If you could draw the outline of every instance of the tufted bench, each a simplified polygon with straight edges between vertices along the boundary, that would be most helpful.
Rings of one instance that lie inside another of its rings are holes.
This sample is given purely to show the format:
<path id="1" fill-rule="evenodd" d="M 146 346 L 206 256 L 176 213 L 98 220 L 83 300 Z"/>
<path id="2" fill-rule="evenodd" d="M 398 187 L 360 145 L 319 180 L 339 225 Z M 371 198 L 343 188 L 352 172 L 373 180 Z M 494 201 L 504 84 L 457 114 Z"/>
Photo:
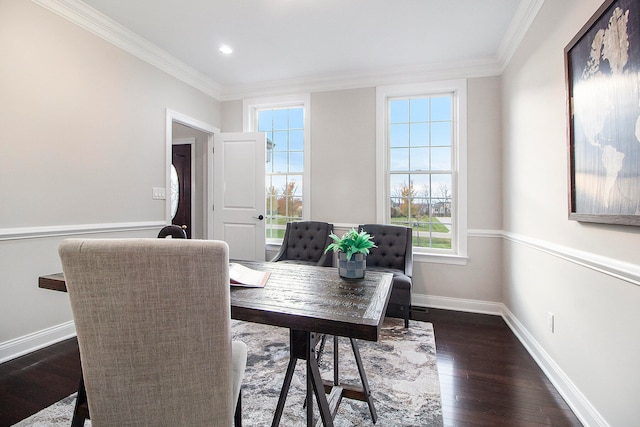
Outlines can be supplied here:
<path id="1" fill-rule="evenodd" d="M 412 228 L 394 225 L 372 224 L 359 225 L 360 231 L 365 231 L 373 236 L 377 248 L 372 248 L 366 259 L 366 270 L 393 272 L 392 290 L 386 313 L 387 316 L 404 318 L 405 327 L 408 327 L 411 303 L 412 275 Z"/>
<path id="2" fill-rule="evenodd" d="M 287 222 L 282 245 L 279 252 L 271 261 L 274 262 L 282 261 L 290 263 L 331 267 L 333 263 L 333 258 L 332 253 L 325 254 L 325 250 L 332 240 L 328 237 L 333 231 L 333 225 L 325 222 L 309 221 Z"/>

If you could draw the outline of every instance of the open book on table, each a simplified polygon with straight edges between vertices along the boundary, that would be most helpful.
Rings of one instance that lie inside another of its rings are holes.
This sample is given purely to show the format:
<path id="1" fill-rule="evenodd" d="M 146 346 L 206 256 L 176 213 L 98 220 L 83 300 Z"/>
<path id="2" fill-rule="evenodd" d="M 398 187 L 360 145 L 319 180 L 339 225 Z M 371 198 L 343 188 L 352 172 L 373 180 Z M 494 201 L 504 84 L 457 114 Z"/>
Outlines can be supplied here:
<path id="1" fill-rule="evenodd" d="M 270 272 L 254 270 L 237 263 L 229 263 L 229 276 L 231 285 L 249 287 L 264 287 L 269 277 Z"/>

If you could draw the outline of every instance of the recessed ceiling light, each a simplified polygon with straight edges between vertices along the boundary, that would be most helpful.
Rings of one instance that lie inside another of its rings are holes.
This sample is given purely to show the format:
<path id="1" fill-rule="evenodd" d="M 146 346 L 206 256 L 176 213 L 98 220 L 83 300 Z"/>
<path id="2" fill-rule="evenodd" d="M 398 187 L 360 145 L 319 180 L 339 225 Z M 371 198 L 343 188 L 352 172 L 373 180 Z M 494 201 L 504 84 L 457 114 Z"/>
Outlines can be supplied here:
<path id="1" fill-rule="evenodd" d="M 224 54 L 229 54 L 233 52 L 232 48 L 226 45 L 222 45 L 219 49 L 220 52 Z"/>

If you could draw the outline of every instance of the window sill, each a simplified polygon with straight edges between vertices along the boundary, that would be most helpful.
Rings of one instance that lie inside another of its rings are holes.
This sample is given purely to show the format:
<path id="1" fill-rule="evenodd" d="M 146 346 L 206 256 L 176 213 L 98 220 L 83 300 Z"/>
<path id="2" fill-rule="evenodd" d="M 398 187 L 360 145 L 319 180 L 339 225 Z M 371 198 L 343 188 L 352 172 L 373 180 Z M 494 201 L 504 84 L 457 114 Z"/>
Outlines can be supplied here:
<path id="1" fill-rule="evenodd" d="M 466 256 L 457 255 L 453 254 L 445 254 L 423 253 L 416 253 L 414 250 L 413 257 L 413 261 L 421 263 L 433 263 L 455 265 L 461 265 L 463 266 L 468 264 L 469 258 Z"/>
<path id="2" fill-rule="evenodd" d="M 450 254 L 417 253 L 413 252 L 413 261 L 421 263 L 433 263 L 453 265 L 459 265 L 463 266 L 468 264 L 469 257 L 465 256 Z M 266 251 L 277 253 L 281 247 L 281 243 L 275 243 L 267 242 L 266 247 Z"/>
<path id="3" fill-rule="evenodd" d="M 274 239 L 276 241 L 272 242 L 268 241 L 271 239 L 268 239 L 267 243 L 266 241 L 265 249 L 268 251 L 273 251 L 278 252 L 280 249 L 282 245 L 282 240 L 278 241 Z"/>

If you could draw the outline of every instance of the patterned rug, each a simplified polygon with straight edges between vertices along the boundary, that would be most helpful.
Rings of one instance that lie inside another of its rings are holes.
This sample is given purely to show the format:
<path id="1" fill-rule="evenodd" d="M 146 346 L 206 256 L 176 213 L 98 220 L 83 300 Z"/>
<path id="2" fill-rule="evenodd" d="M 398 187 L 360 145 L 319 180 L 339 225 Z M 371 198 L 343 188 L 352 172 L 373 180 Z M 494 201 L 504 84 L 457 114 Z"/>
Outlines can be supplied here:
<path id="1" fill-rule="evenodd" d="M 377 426 L 389 427 L 430 426 L 443 426 L 433 327 L 430 323 L 411 321 L 410 329 L 405 329 L 401 319 L 385 319 L 379 342 L 357 341 L 378 416 Z M 242 388 L 243 426 L 270 426 L 288 363 L 289 349 L 289 337 L 286 329 L 233 320 L 232 330 L 234 338 L 244 341 L 248 347 L 248 361 Z M 303 408 L 306 386 L 305 361 L 298 361 L 280 425 L 288 427 L 306 425 L 306 412 Z M 72 395 L 15 425 L 17 426 L 67 427 L 70 422 L 76 395 Z M 334 421 L 336 427 L 374 426 L 367 403 L 344 398 L 341 403 Z M 339 338 L 340 380 L 345 383 L 360 384 L 358 373 L 349 339 Z M 333 340 L 328 338 L 320 367 L 323 378 L 332 379 Z"/>

